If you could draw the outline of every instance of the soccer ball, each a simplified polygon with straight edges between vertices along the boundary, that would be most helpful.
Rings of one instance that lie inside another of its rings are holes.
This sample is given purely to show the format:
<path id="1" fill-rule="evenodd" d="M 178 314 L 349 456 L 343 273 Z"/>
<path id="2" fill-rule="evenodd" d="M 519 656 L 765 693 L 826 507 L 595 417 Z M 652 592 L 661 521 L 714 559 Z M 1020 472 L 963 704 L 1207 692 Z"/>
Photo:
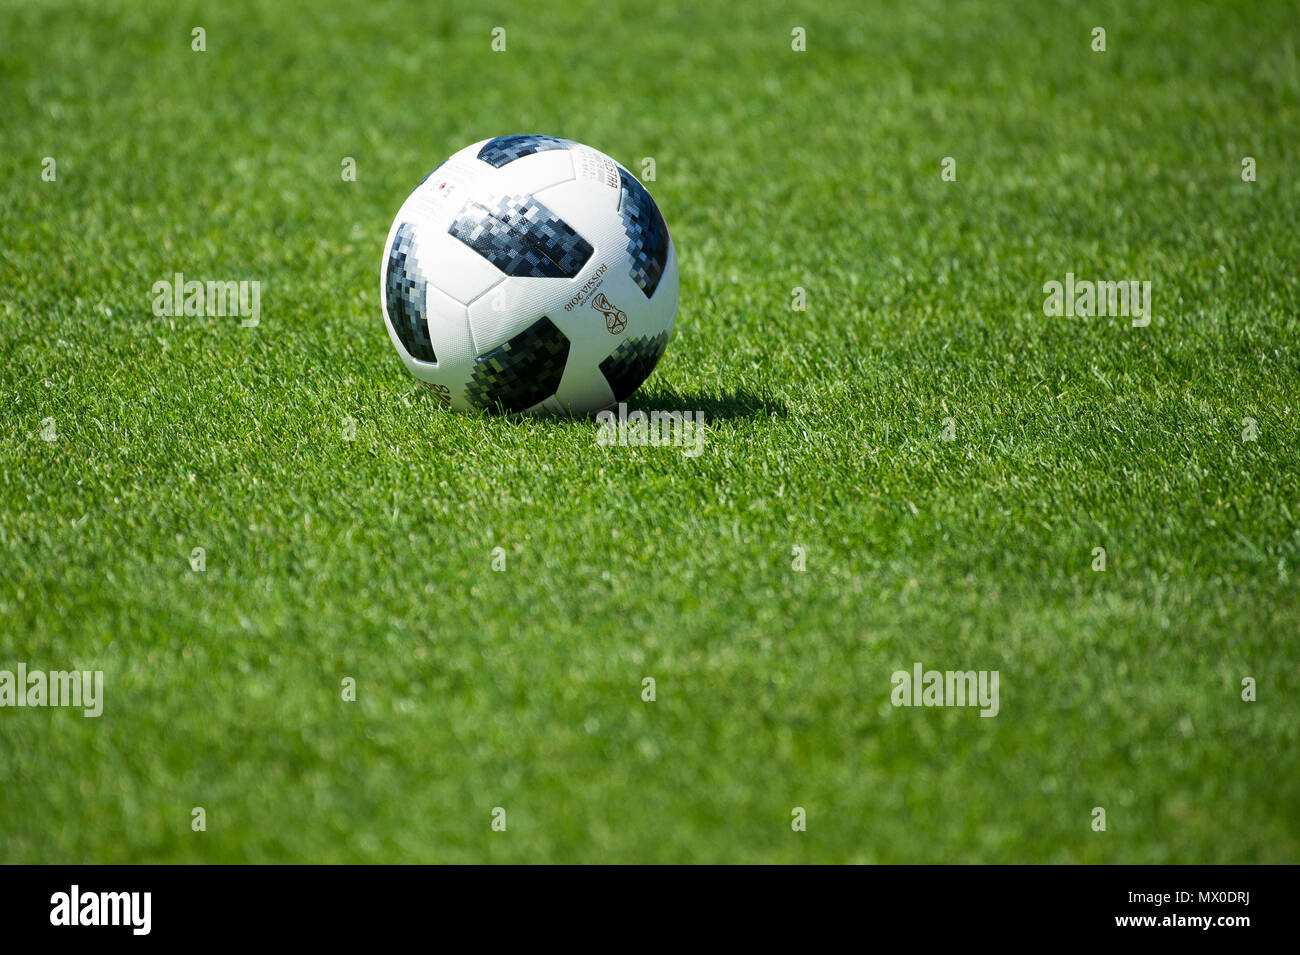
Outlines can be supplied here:
<path id="1" fill-rule="evenodd" d="M 381 266 L 381 299 L 389 335 L 407 369 L 448 408 L 578 414 L 595 412 L 625 400 L 645 381 L 663 354 L 673 329 L 679 291 L 675 250 L 659 208 L 639 180 L 611 158 L 579 143 L 542 135 L 510 135 L 480 142 L 461 150 L 434 169 L 405 201 L 390 229 Z"/>

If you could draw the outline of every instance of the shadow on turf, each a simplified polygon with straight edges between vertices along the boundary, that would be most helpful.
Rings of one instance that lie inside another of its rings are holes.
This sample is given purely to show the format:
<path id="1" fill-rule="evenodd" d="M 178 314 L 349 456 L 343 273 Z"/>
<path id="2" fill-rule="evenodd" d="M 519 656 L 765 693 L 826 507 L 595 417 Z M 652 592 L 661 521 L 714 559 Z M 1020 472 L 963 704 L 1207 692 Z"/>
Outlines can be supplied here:
<path id="1" fill-rule="evenodd" d="M 628 412 L 637 411 L 686 412 L 701 413 L 704 420 L 716 421 L 755 418 L 786 417 L 788 410 L 783 402 L 760 396 L 741 388 L 732 393 L 700 391 L 680 391 L 662 388 L 640 389 L 624 402 Z M 494 411 L 483 412 L 489 417 L 498 417 L 503 420 L 523 421 L 594 420 L 595 414 L 570 416 L 561 415 L 542 415 L 535 417 L 498 408 Z M 422 383 L 416 382 L 417 386 L 412 394 L 435 404 L 439 400 L 427 392 L 427 386 L 420 387 Z"/>
<path id="2" fill-rule="evenodd" d="M 688 391 L 682 392 L 670 389 L 652 387 L 635 392 L 626 402 L 628 410 L 698 412 L 703 414 L 705 420 L 784 417 L 788 412 L 784 403 L 740 389 L 730 394 L 724 392 Z"/>

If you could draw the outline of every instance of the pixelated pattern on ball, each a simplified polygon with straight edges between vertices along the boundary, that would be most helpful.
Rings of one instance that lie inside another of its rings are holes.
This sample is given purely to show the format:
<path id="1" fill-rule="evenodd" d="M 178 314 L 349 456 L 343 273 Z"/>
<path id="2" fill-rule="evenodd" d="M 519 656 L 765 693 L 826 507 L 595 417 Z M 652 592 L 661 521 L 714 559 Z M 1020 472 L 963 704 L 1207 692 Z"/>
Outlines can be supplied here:
<path id="1" fill-rule="evenodd" d="M 471 247 L 504 273 L 511 276 L 570 278 L 575 277 L 593 254 L 593 247 L 566 223 L 532 196 L 506 196 L 497 200 L 491 208 L 475 202 L 467 203 L 448 230 L 450 234 Z"/>
<path id="2" fill-rule="evenodd" d="M 401 343 L 413 358 L 428 362 L 438 362 L 431 342 L 425 310 L 426 279 L 412 253 L 414 226 L 410 223 L 403 223 L 399 227 L 390 249 L 387 265 L 385 285 L 388 316 Z"/>
<path id="3" fill-rule="evenodd" d="M 499 408 L 509 412 L 521 412 L 553 395 L 559 387 L 570 349 L 569 338 L 547 317 L 543 317 L 502 345 L 477 358 L 471 381 L 466 390 L 466 398 L 476 407 L 492 410 Z"/>
<path id="4" fill-rule="evenodd" d="M 624 341 L 613 353 L 600 363 L 600 369 L 614 394 L 615 401 L 622 401 L 634 393 L 649 376 L 666 349 L 670 333 L 666 330 L 655 336 L 645 336 Z"/>
<path id="5" fill-rule="evenodd" d="M 518 134 L 495 138 L 484 145 L 477 154 L 478 158 L 498 168 L 525 156 L 544 151 L 570 148 L 574 144 L 570 141 L 554 137 L 535 134 Z"/>
<path id="6" fill-rule="evenodd" d="M 620 167 L 620 189 L 619 210 L 628 238 L 627 250 L 632 260 L 630 275 L 647 297 L 652 297 L 667 264 L 669 236 L 665 221 L 649 193 L 637 179 Z"/>

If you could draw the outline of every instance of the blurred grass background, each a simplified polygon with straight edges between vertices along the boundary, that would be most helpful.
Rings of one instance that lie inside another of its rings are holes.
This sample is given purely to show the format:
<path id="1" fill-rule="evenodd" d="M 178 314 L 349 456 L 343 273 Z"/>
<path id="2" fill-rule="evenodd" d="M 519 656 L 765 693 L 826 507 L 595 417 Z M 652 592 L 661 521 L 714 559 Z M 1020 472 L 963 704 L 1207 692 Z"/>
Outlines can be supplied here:
<path id="1" fill-rule="evenodd" d="M 1292 3 L 996 3 L 651 5 L 619 1 L 535 9 L 501 3 L 0 3 L 0 607 L 0 668 L 104 669 L 106 713 L 97 721 L 66 710 L 0 710 L 0 861 L 1294 862 L 1300 854 L 1297 351 L 1300 71 Z M 391 216 L 426 171 L 465 143 L 511 132 L 542 132 L 590 143 L 634 170 L 655 157 L 655 196 L 678 244 L 683 282 L 676 340 L 633 405 L 705 411 L 706 451 L 596 447 L 593 424 L 446 415 L 404 375 L 381 324 L 377 268 Z M 890 674 L 918 662 L 935 669 L 999 669 L 1002 712 L 892 708 Z M 262 281 L 262 322 L 153 316 L 151 286 L 179 270 L 192 278 Z M 1154 321 L 1044 317 L 1042 284 L 1077 277 L 1153 282 Z M 1090 831 L 1092 807 L 1107 808 L 1108 831 Z M 192 806 L 207 809 L 207 832 L 190 831 Z M 495 806 L 508 810 L 508 832 L 489 831 Z M 1258 680 L 1258 702 L 1240 701 L 1244 676 Z M 1258 160 L 1258 182 L 1241 181 L 1242 157 Z M 792 807 L 808 810 L 807 832 L 791 832 Z M 807 572 L 791 571 L 792 547 L 807 548 Z M 207 571 L 190 571 L 191 548 L 206 548 Z M 494 26 L 507 28 L 507 52 L 491 52 Z M 357 703 L 339 699 L 346 676 L 358 680 Z M 1107 29 L 1107 52 L 1090 50 L 1093 27 Z M 340 179 L 342 157 L 356 158 L 357 182 Z M 957 160 L 957 182 L 940 180 L 942 158 Z M 792 28 L 807 30 L 807 52 L 791 51 Z M 641 702 L 642 678 L 657 680 L 657 701 Z"/>

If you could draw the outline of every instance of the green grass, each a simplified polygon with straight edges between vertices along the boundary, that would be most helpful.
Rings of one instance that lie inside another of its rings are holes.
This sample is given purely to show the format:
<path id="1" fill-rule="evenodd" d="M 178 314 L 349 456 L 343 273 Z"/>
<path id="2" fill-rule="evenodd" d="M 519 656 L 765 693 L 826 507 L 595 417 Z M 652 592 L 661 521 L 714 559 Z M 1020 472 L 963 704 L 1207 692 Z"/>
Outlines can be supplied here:
<path id="1" fill-rule="evenodd" d="M 1299 71 L 1293 7 L 1285 2 L 1036 4 L 800 2 L 681 8 L 626 2 L 520 9 L 491 4 L 190 4 L 5 2 L 0 44 L 0 668 L 104 670 L 105 715 L 0 708 L 0 861 L 1297 862 L 1300 858 L 1300 606 Z M 654 192 L 680 250 L 681 303 L 675 340 L 634 406 L 704 410 L 709 438 L 698 460 L 666 448 L 597 448 L 593 423 L 449 415 L 405 375 L 382 327 L 376 273 L 390 218 L 428 168 L 473 140 L 527 130 L 585 141 L 633 168 L 655 156 Z M 892 708 L 890 674 L 918 662 L 937 669 L 999 669 L 1002 711 Z M 1042 284 L 1066 275 L 1153 282 L 1154 321 L 1045 317 Z M 149 288 L 173 274 L 263 282 L 262 320 L 155 317 Z M 207 29 L 207 53 L 190 51 L 191 27 Z M 792 27 L 807 28 L 808 52 L 790 51 Z M 1241 157 L 1257 158 L 1258 182 L 1241 181 Z M 508 52 L 488 48 L 495 25 L 507 27 Z M 207 809 L 207 832 L 190 831 L 191 807 Z M 1107 832 L 1090 830 L 1092 807 L 1107 808 Z M 1089 49 L 1096 25 L 1107 27 L 1108 52 Z M 808 810 L 807 832 L 791 831 L 792 807 Z M 358 181 L 340 179 L 342 157 L 356 157 Z M 191 548 L 206 548 L 207 571 L 190 571 Z M 507 832 L 489 830 L 495 806 L 507 808 Z M 57 182 L 41 181 L 42 157 L 57 159 Z M 1258 701 L 1240 700 L 1244 676 L 1258 681 Z M 957 182 L 940 180 L 944 156 L 957 159 Z M 807 289 L 807 311 L 790 310 L 793 287 Z"/>

